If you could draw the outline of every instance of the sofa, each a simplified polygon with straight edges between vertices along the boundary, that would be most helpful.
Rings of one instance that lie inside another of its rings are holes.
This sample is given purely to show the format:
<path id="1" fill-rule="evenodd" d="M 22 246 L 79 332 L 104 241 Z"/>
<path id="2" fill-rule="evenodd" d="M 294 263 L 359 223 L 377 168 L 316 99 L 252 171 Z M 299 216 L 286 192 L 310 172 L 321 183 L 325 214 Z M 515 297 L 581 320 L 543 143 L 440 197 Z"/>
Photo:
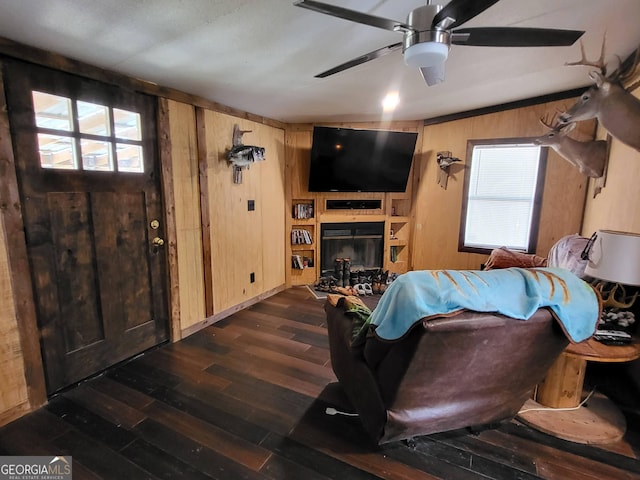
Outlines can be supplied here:
<path id="1" fill-rule="evenodd" d="M 389 342 L 371 335 L 357 345 L 353 344 L 353 318 L 341 307 L 327 302 L 325 306 L 333 370 L 371 439 L 378 444 L 467 427 L 482 427 L 513 418 L 569 341 L 551 312 L 541 307 L 528 321 L 517 320 L 500 314 L 466 311 L 450 316 L 439 316 L 422 319 L 401 340 Z M 378 298 L 368 297 L 365 301 L 373 308 Z"/>

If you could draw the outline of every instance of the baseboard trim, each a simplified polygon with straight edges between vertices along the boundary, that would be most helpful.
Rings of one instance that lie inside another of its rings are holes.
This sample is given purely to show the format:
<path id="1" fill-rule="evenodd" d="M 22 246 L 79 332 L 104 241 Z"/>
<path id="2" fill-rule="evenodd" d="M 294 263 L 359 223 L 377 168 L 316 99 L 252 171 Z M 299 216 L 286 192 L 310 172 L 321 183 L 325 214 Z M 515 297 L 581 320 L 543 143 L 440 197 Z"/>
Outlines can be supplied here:
<path id="1" fill-rule="evenodd" d="M 181 339 L 183 339 L 198 331 L 223 319 L 228 317 L 237 312 L 253 305 L 282 291 L 286 289 L 286 285 L 283 284 L 275 288 L 267 291 L 257 296 L 247 300 L 239 304 L 206 318 L 203 320 L 186 328 L 181 331 Z"/>
<path id="2" fill-rule="evenodd" d="M 25 402 L 12 407 L 5 411 L 0 413 L 0 427 L 1 427 L 29 413 L 35 409 L 30 407 L 29 402 Z"/>

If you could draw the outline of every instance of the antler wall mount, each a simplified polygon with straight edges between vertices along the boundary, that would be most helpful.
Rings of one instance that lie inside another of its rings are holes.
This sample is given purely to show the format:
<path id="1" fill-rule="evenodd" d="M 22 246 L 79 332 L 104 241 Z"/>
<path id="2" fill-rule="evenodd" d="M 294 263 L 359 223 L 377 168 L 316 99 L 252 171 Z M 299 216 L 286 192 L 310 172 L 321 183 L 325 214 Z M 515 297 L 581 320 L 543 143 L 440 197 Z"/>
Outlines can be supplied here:
<path id="1" fill-rule="evenodd" d="M 581 173 L 592 178 L 598 178 L 602 177 L 605 171 L 605 166 L 608 155 L 608 142 L 604 140 L 580 141 L 571 138 L 567 135 L 575 128 L 576 123 L 561 123 L 555 115 L 551 120 L 545 117 L 541 118 L 540 121 L 549 131 L 545 134 L 532 140 L 534 144 L 553 148 L 556 152 L 571 164 L 578 168 Z"/>
<path id="2" fill-rule="evenodd" d="M 608 75 L 605 62 L 605 40 L 603 39 L 600 57 L 597 61 L 588 61 L 581 43 L 581 60 L 566 65 L 579 65 L 597 68 L 588 74 L 595 84 L 590 89 L 583 93 L 576 103 L 565 112 L 560 115 L 560 122 L 566 124 L 573 122 L 595 118 L 616 139 L 640 152 L 640 99 L 636 98 L 631 92 L 640 86 L 639 80 L 625 88 L 623 83 L 634 78 L 640 58 L 640 48 L 636 49 L 633 61 Z"/>

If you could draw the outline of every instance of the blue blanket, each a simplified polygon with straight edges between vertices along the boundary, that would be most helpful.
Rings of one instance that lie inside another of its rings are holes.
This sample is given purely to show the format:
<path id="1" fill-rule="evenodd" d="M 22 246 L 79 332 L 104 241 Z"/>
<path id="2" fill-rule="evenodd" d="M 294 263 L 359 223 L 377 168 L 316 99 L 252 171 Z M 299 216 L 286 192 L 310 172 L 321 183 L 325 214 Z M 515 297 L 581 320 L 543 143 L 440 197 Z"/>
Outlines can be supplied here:
<path id="1" fill-rule="evenodd" d="M 538 268 L 532 269 L 508 268 L 499 270 L 475 271 L 441 270 L 413 271 L 399 276 L 389 287 L 372 313 L 368 323 L 375 326 L 375 335 L 386 340 L 399 339 L 408 332 L 415 323 L 425 317 L 447 314 L 467 310 L 482 312 L 496 312 L 513 318 L 525 320 L 533 315 L 539 307 L 549 307 L 555 314 L 569 339 L 574 342 L 580 342 L 590 337 L 596 329 L 600 315 L 600 301 L 592 287 L 569 271 L 561 268 Z"/>

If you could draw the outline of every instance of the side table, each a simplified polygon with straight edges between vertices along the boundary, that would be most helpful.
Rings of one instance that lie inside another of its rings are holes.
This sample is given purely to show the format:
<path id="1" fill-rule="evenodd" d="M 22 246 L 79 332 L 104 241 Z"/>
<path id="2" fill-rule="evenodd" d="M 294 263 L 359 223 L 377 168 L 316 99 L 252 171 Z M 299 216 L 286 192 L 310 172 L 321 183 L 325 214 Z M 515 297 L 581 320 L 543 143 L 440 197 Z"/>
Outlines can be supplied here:
<path id="1" fill-rule="evenodd" d="M 594 394 L 584 406 L 579 407 L 581 400 L 587 361 L 604 362 L 628 362 L 640 358 L 640 341 L 636 337 L 630 345 L 606 345 L 592 339 L 576 344 L 570 344 L 552 366 L 543 382 L 538 387 L 535 399 L 526 402 L 517 418 L 527 425 L 549 434 L 563 439 L 585 444 L 614 442 L 622 438 L 626 430 L 626 420 L 617 406 L 602 394 Z M 572 410 L 548 410 L 555 409 L 576 408 Z"/>

